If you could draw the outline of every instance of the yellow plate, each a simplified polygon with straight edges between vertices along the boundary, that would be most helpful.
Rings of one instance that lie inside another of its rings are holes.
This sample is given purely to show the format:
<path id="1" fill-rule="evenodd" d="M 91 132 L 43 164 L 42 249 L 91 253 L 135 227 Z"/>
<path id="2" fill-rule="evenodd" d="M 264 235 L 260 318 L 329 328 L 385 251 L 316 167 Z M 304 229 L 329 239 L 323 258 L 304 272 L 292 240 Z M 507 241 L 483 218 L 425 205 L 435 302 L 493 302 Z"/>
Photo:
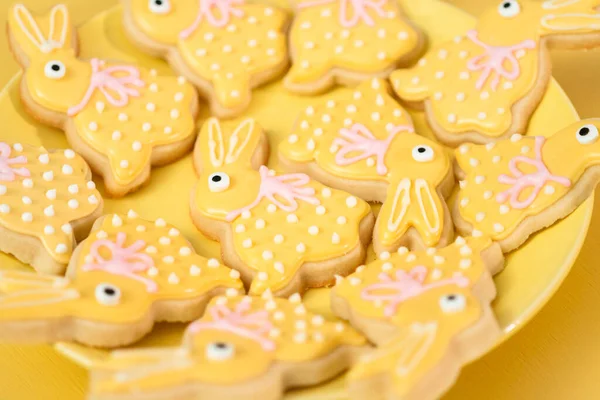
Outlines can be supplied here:
<path id="1" fill-rule="evenodd" d="M 522 247 L 508 256 L 505 270 L 495 278 L 499 294 L 493 306 L 504 334 L 501 341 L 505 340 L 526 323 L 548 300 L 557 289 L 571 268 L 586 235 L 592 212 L 594 199 L 590 198 L 568 217 L 533 237 Z M 162 217 L 180 228 L 202 255 L 213 257 L 219 257 L 218 245 L 199 234 L 189 219 L 187 202 L 189 191 L 196 179 L 192 167 L 191 157 L 187 156 L 174 164 L 153 170 L 151 184 L 140 191 L 123 199 L 106 201 L 106 212 L 125 212 L 132 207 L 142 216 L 148 218 Z M 97 57 L 135 62 L 157 69 L 162 75 L 171 73 L 167 65 L 136 50 L 125 38 L 121 25 L 121 8 L 117 7 L 97 16 L 79 28 L 82 58 Z M 255 91 L 252 105 L 245 115 L 255 117 L 269 132 L 272 148 L 287 134 L 298 112 L 320 98 L 300 97 L 286 93 L 279 81 Z M 39 124 L 26 114 L 21 105 L 18 94 L 19 76 L 16 76 L 0 94 L 0 119 L 3 123 L 1 139 L 40 145 L 50 148 L 69 147 L 62 133 Z M 404 4 L 404 8 L 411 18 L 428 33 L 428 44 L 434 45 L 474 27 L 475 20 L 458 9 L 437 0 L 422 0 Z M 527 134 L 534 135 L 549 135 L 557 129 L 579 119 L 569 100 L 557 83 L 552 81 L 542 102 L 532 119 Z M 345 398 L 343 379 L 338 379 L 319 387 L 289 392 L 286 399 L 320 400 Z M 184 324 L 158 324 L 154 332 L 133 347 L 179 344 Z M 58 350 L 79 364 L 88 367 L 105 355 L 105 351 L 89 349 L 78 345 L 61 343 L 56 346 Z M 328 289 L 311 290 L 305 297 L 310 309 L 329 315 Z M 432 138 L 422 113 L 411 112 L 418 133 Z M 0 268 L 27 268 L 13 258 L 0 254 Z M 276 157 L 272 156 L 271 165 L 276 168 Z M 201 120 L 208 116 L 206 108 L 201 115 Z M 276 0 L 283 6 L 284 0 Z"/>

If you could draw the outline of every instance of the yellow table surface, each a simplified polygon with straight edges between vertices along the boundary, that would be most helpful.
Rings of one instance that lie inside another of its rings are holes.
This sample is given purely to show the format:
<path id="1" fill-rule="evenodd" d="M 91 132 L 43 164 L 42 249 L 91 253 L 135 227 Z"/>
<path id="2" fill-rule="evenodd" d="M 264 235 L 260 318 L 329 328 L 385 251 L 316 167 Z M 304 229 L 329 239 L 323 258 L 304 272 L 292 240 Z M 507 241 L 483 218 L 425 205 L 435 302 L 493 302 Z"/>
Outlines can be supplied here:
<path id="1" fill-rule="evenodd" d="M 597 267 L 596 256 L 600 243 L 600 196 L 596 196 L 594 213 L 588 236 L 572 271 L 556 294 L 535 318 L 517 334 L 480 360 L 465 368 L 457 384 L 446 396 L 445 400 L 472 399 L 600 399 L 600 266 Z M 58 399 L 63 400 L 82 400 L 87 380 L 86 371 L 62 357 L 49 346 L 17 346 L 0 345 L 0 400 Z M 600 51 L 553 51 L 554 76 L 567 93 L 582 118 L 600 116 Z M 99 12 L 115 5 L 118 0 L 63 0 L 69 7 L 75 23 L 79 24 Z M 19 70 L 7 47 L 5 30 L 0 28 L 0 88 Z M 448 1 L 476 16 L 488 6 L 497 4 L 500 0 L 453 0 Z M 33 8 L 42 10 L 51 7 L 58 0 L 24 0 Z M 0 0 L 0 27 L 6 25 L 6 10 L 13 0 Z"/>

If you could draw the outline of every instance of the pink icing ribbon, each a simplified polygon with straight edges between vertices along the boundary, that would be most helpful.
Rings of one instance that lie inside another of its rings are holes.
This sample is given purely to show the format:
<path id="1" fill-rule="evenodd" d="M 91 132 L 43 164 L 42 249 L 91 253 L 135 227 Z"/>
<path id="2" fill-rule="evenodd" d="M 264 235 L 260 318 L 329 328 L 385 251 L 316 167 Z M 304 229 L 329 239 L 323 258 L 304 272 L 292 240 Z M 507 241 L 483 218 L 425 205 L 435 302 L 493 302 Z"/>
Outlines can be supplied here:
<path id="1" fill-rule="evenodd" d="M 485 52 L 470 59 L 467 63 L 467 68 L 472 71 L 477 71 L 482 70 L 481 75 L 476 83 L 476 88 L 481 90 L 491 75 L 495 73 L 491 83 L 493 91 L 497 90 L 501 77 L 511 81 L 517 79 L 520 74 L 520 66 L 514 52 L 524 49 L 534 49 L 536 45 L 535 41 L 531 40 L 526 40 L 516 45 L 510 46 L 495 46 L 489 45 L 479 40 L 477 36 L 477 31 L 471 30 L 465 35 L 472 41 L 483 48 Z M 508 71 L 504 65 L 506 61 L 511 65 Z"/>
<path id="2" fill-rule="evenodd" d="M 253 312 L 248 312 L 250 308 L 250 304 L 241 302 L 235 305 L 234 311 L 224 305 L 215 305 L 210 307 L 208 311 L 212 317 L 211 321 L 198 320 L 189 326 L 188 331 L 193 334 L 206 330 L 214 329 L 229 332 L 249 339 L 258 342 L 265 351 L 271 351 L 275 350 L 275 343 L 267 337 L 273 326 L 269 319 L 269 312 L 264 310 Z"/>
<path id="3" fill-rule="evenodd" d="M 355 27 L 359 22 L 363 22 L 371 27 L 375 24 L 374 20 L 369 14 L 369 10 L 373 11 L 380 17 L 385 17 L 385 11 L 383 7 L 387 4 L 387 0 L 380 0 L 376 1 L 368 0 L 339 0 L 340 6 L 339 22 L 343 27 L 348 28 Z M 336 3 L 338 0 L 316 0 L 303 2 L 298 5 L 300 9 Z M 354 12 L 350 17 L 349 9 L 352 8 Z"/>
<path id="4" fill-rule="evenodd" d="M 361 293 L 361 297 L 365 300 L 377 302 L 389 302 L 384 309 L 384 315 L 390 317 L 395 314 L 399 304 L 411 298 L 418 296 L 431 289 L 448 285 L 456 285 L 463 288 L 469 284 L 469 279 L 456 272 L 453 277 L 446 279 L 424 284 L 427 274 L 427 267 L 420 265 L 415 267 L 408 273 L 403 270 L 396 271 L 395 280 L 385 273 L 380 273 L 379 278 L 380 282 L 372 284 L 364 288 Z M 387 294 L 379 293 L 386 290 Z"/>
<path id="5" fill-rule="evenodd" d="M 349 128 L 341 128 L 339 133 L 343 138 L 336 138 L 332 143 L 341 147 L 336 154 L 335 160 L 338 165 L 343 166 L 350 165 L 375 155 L 377 164 L 376 168 L 378 175 L 383 175 L 387 174 L 388 169 L 384 161 L 385 156 L 393 139 L 398 132 L 403 131 L 415 132 L 411 126 L 396 126 L 390 133 L 386 139 L 377 139 L 367 127 L 360 123 L 356 123 Z M 348 153 L 359 153 L 352 157 L 346 157 Z"/>
<path id="6" fill-rule="evenodd" d="M 14 181 L 17 175 L 24 177 L 30 177 L 30 171 L 24 167 L 14 168 L 10 165 L 17 164 L 27 164 L 27 158 L 22 155 L 15 157 L 11 158 L 10 156 L 12 151 L 10 145 L 4 142 L 0 142 L 0 181 Z"/>
<path id="7" fill-rule="evenodd" d="M 498 177 L 498 181 L 503 184 L 512 185 L 512 187 L 496 196 L 496 200 L 500 203 L 505 202 L 510 197 L 510 205 L 516 209 L 522 209 L 531 205 L 544 185 L 549 182 L 555 182 L 566 187 L 570 187 L 571 182 L 568 178 L 551 174 L 542 157 L 542 148 L 546 138 L 538 135 L 535 139 L 535 159 L 525 156 L 520 155 L 515 157 L 510 160 L 508 165 L 510 171 L 513 176 L 503 174 Z M 525 175 L 518 167 L 518 163 L 525 163 L 535 167 L 536 171 Z M 528 188 L 532 189 L 530 195 L 524 200 L 519 200 L 521 193 Z"/>
<path id="8" fill-rule="evenodd" d="M 142 240 L 138 240 L 128 247 L 123 247 L 126 237 L 125 233 L 119 232 L 115 243 L 107 239 L 97 240 L 91 245 L 90 252 L 93 261 L 87 263 L 82 266 L 83 271 L 101 270 L 112 274 L 122 276 L 142 282 L 145 285 L 148 292 L 156 292 L 158 288 L 157 284 L 152 280 L 139 275 L 137 273 L 146 271 L 154 266 L 154 261 L 149 255 L 139 252 L 145 247 L 146 243 Z M 105 259 L 100 253 L 100 249 L 103 247 L 110 251 L 111 255 L 109 259 Z"/>
<path id="9" fill-rule="evenodd" d="M 198 28 L 203 20 L 205 20 L 211 25 L 215 27 L 223 27 L 228 24 L 232 15 L 236 17 L 242 17 L 245 13 L 241 10 L 234 7 L 244 5 L 244 0 L 200 0 L 199 5 L 199 12 L 196 18 L 192 24 L 180 33 L 180 38 L 186 39 L 194 33 Z M 215 12 L 217 9 L 220 16 L 217 16 Z"/>
<path id="10" fill-rule="evenodd" d="M 89 86 L 81 102 L 77 105 L 69 108 L 67 112 L 69 116 L 74 116 L 83 110 L 88 104 L 95 91 L 99 90 L 110 104 L 116 107 L 122 107 L 128 104 L 130 97 L 140 97 L 140 91 L 134 87 L 145 87 L 144 81 L 140 79 L 140 70 L 134 66 L 124 65 L 111 66 L 100 70 L 106 62 L 95 58 L 90 61 L 92 68 L 92 74 Z M 117 95 L 115 97 L 111 91 Z"/>
<path id="11" fill-rule="evenodd" d="M 297 210 L 298 206 L 297 200 L 301 200 L 314 205 L 320 205 L 319 201 L 315 196 L 315 189 L 310 187 L 303 187 L 311 181 L 308 175 L 300 173 L 275 176 L 269 176 L 269 169 L 265 166 L 260 166 L 259 171 L 261 182 L 259 192 L 256 199 L 249 205 L 243 208 L 229 212 L 226 217 L 227 221 L 233 221 L 236 217 L 258 205 L 263 198 L 266 198 L 278 208 L 288 212 L 293 212 Z M 285 200 L 287 204 L 278 199 L 277 197 Z"/>

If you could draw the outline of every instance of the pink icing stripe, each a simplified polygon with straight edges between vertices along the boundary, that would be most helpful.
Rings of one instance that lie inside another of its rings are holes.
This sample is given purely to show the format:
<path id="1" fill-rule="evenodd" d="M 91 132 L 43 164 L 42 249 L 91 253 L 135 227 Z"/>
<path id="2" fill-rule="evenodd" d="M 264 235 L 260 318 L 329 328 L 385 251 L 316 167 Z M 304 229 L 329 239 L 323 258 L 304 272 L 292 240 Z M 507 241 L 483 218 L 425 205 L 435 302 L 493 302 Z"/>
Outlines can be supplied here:
<path id="1" fill-rule="evenodd" d="M 340 6 L 340 12 L 339 21 L 342 26 L 346 28 L 355 27 L 360 21 L 372 27 L 375 23 L 373 19 L 369 14 L 369 10 L 373 10 L 379 17 L 385 17 L 385 11 L 383 7 L 387 4 L 387 0 L 380 0 L 376 1 L 368 0 L 339 0 Z M 338 0 L 315 0 L 313 1 L 306 1 L 299 4 L 297 8 L 304 9 L 302 8 L 316 7 L 336 3 Z M 350 14 L 349 8 L 353 8 L 353 13 L 351 17 Z"/>
<path id="2" fill-rule="evenodd" d="M 116 242 L 105 239 L 95 241 L 91 246 L 90 253 L 93 261 L 87 263 L 82 266 L 83 271 L 101 270 L 111 274 L 123 276 L 144 283 L 148 292 L 156 292 L 158 288 L 157 284 L 152 280 L 139 275 L 137 273 L 146 271 L 154 266 L 154 261 L 149 255 L 139 252 L 145 247 L 146 243 L 142 240 L 138 240 L 128 247 L 123 247 L 126 237 L 126 233 L 118 232 Z M 110 251 L 110 259 L 105 259 L 100 253 L 100 249 L 103 247 Z"/>
<path id="3" fill-rule="evenodd" d="M 188 331 L 193 334 L 206 330 L 212 329 L 226 331 L 252 340 L 258 342 L 265 351 L 271 351 L 275 350 L 275 343 L 267 337 L 273 326 L 269 319 L 269 313 L 265 310 L 249 313 L 250 304 L 241 302 L 236 305 L 234 311 L 224 305 L 215 305 L 210 307 L 208 311 L 212 317 L 212 321 L 206 321 L 200 320 L 196 321 L 189 326 Z"/>
<path id="4" fill-rule="evenodd" d="M 477 31 L 471 30 L 465 35 L 476 44 L 482 47 L 485 51 L 484 53 L 473 57 L 467 63 L 467 68 L 472 71 L 477 71 L 482 70 L 481 75 L 476 83 L 476 88 L 481 90 L 492 73 L 496 74 L 492 79 L 492 90 L 497 90 L 501 77 L 506 79 L 512 81 L 518 78 L 520 74 L 520 68 L 518 60 L 514 54 L 517 50 L 528 49 L 533 49 L 537 46 L 534 40 L 526 40 L 518 44 L 511 46 L 495 46 L 489 45 L 479 40 L 477 36 Z M 511 65 L 508 70 L 504 65 L 506 61 Z"/>
<path id="5" fill-rule="evenodd" d="M 140 97 L 140 91 L 130 86 L 140 87 L 144 87 L 145 83 L 140 78 L 140 73 L 139 69 L 133 66 L 126 65 L 112 66 L 99 70 L 105 65 L 104 61 L 95 58 L 90 61 L 92 68 L 92 74 L 89 86 L 81 102 L 77 105 L 69 108 L 67 112 L 69 116 L 74 116 L 83 110 L 88 104 L 92 96 L 96 90 L 100 90 L 110 104 L 116 107 L 122 107 L 128 104 L 130 97 Z M 112 92 L 116 93 L 117 97 L 113 96 Z M 120 77 L 114 75 L 120 73 Z"/>
<path id="6" fill-rule="evenodd" d="M 306 187 L 301 187 L 308 184 L 310 180 L 308 175 L 300 173 L 275 176 L 269 176 L 269 169 L 265 166 L 260 166 L 259 171 L 261 182 L 257 198 L 249 205 L 243 208 L 229 212 L 226 217 L 227 221 L 232 221 L 244 212 L 250 210 L 260 203 L 263 198 L 266 198 L 277 207 L 287 212 L 293 212 L 297 210 L 298 206 L 297 200 L 301 200 L 314 205 L 320 205 L 319 201 L 315 196 L 315 192 L 314 188 Z M 283 202 L 276 197 L 283 199 L 286 203 Z"/>
<path id="7" fill-rule="evenodd" d="M 380 273 L 379 278 L 380 282 L 372 284 L 364 288 L 361 293 L 361 297 L 365 300 L 377 302 L 388 302 L 384 309 L 384 315 L 388 317 L 393 316 L 396 312 L 399 304 L 411 298 L 418 296 L 427 291 L 439 287 L 449 285 L 456 285 L 463 288 L 469 284 L 469 279 L 456 272 L 452 278 L 424 284 L 427 274 L 427 267 L 420 265 L 415 267 L 408 273 L 403 270 L 396 271 L 395 280 L 385 273 Z M 385 290 L 387 294 L 377 293 Z"/>
<path id="8" fill-rule="evenodd" d="M 23 167 L 15 168 L 11 167 L 12 164 L 27 164 L 27 158 L 22 155 L 16 157 L 10 158 L 12 150 L 10 146 L 6 143 L 0 141 L 0 181 L 14 181 L 17 175 L 24 177 L 30 177 L 30 172 L 27 168 Z"/>
<path id="9" fill-rule="evenodd" d="M 379 175 L 383 175 L 387 174 L 388 169 L 384 161 L 385 156 L 393 139 L 397 133 L 402 131 L 415 132 L 411 126 L 397 126 L 392 130 L 387 138 L 382 140 L 376 138 L 367 127 L 360 123 L 356 123 L 349 129 L 345 128 L 341 128 L 339 133 L 343 138 L 336 138 L 333 142 L 333 144 L 340 146 L 335 158 L 336 164 L 343 166 L 350 165 L 375 155 L 377 162 L 376 170 Z M 352 157 L 345 157 L 350 153 L 358 153 Z"/>
<path id="10" fill-rule="evenodd" d="M 525 156 L 520 155 L 513 158 L 509 161 L 509 169 L 513 177 L 503 174 L 498 177 L 498 182 L 512 186 L 507 190 L 496 195 L 496 200 L 500 203 L 505 202 L 510 196 L 510 205 L 516 209 L 522 209 L 531 205 L 545 184 L 552 181 L 557 183 L 566 187 L 570 187 L 571 183 L 570 179 L 560 176 L 552 175 L 542 159 L 542 148 L 546 138 L 538 135 L 535 139 L 535 159 Z M 531 165 L 536 168 L 536 172 L 525 174 L 518 169 L 518 163 L 525 163 Z M 519 200 L 521 193 L 528 188 L 532 189 L 530 195 L 523 201 Z"/>
<path id="11" fill-rule="evenodd" d="M 186 39 L 196 31 L 204 19 L 211 25 L 215 27 L 223 27 L 228 24 L 232 15 L 236 17 L 242 17 L 245 13 L 241 10 L 234 7 L 244 5 L 244 0 L 200 0 L 199 5 L 199 12 L 196 18 L 192 24 L 180 33 L 180 38 Z M 219 11 L 220 17 L 216 16 L 215 9 Z"/>

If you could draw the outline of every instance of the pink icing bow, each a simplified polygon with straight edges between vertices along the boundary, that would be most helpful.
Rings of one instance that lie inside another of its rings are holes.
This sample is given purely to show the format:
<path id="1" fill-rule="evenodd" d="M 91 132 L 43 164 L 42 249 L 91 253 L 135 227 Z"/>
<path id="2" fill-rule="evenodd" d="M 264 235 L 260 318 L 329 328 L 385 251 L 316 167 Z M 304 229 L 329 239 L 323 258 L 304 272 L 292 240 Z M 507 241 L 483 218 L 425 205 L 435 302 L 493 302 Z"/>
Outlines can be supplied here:
<path id="1" fill-rule="evenodd" d="M 199 320 L 191 324 L 188 330 L 190 333 L 195 334 L 201 331 L 212 329 L 226 331 L 252 340 L 258 342 L 265 351 L 273 351 L 275 348 L 275 343 L 267 337 L 273 326 L 269 319 L 269 313 L 265 310 L 249 313 L 250 304 L 241 302 L 236 305 L 234 311 L 224 305 L 215 305 L 209 308 L 209 312 L 213 320 L 209 321 Z"/>
<path id="2" fill-rule="evenodd" d="M 30 177 L 30 172 L 26 167 L 14 168 L 10 166 L 13 164 L 23 164 L 27 163 L 27 158 L 22 155 L 16 157 L 10 158 L 11 153 L 12 151 L 10 145 L 4 142 L 0 142 L 0 181 L 14 181 L 17 175 L 25 177 Z"/>
<path id="3" fill-rule="evenodd" d="M 133 66 L 125 65 L 112 66 L 99 70 L 105 65 L 104 61 L 95 58 L 90 61 L 92 68 L 92 74 L 90 84 L 81 102 L 77 105 L 69 108 L 67 112 L 69 116 L 74 116 L 83 110 L 88 104 L 92 96 L 96 90 L 100 90 L 110 104 L 116 107 L 122 107 L 128 104 L 130 97 L 140 97 L 140 91 L 133 87 L 144 87 L 145 83 L 140 78 L 140 73 L 139 69 Z M 112 92 L 116 93 L 116 97 L 114 97 Z"/>
<path id="4" fill-rule="evenodd" d="M 511 81 L 517 79 L 520 74 L 520 67 L 517 58 L 513 53 L 518 50 L 527 49 L 534 49 L 536 45 L 535 41 L 531 40 L 526 40 L 516 45 L 510 46 L 494 46 L 484 43 L 478 39 L 476 30 L 471 30 L 465 35 L 476 44 L 482 47 L 485 51 L 484 53 L 473 57 L 467 63 L 467 68 L 472 71 L 476 71 L 483 70 L 479 78 L 476 83 L 476 88 L 481 90 L 492 73 L 496 74 L 492 80 L 492 88 L 495 92 L 497 88 L 501 77 Z M 504 65 L 505 61 L 511 65 L 508 71 Z"/>
<path id="5" fill-rule="evenodd" d="M 552 175 L 543 160 L 541 153 L 545 138 L 538 135 L 535 139 L 535 149 L 536 159 L 524 156 L 516 156 L 509 161 L 509 169 L 513 176 L 503 174 L 498 177 L 498 181 L 503 184 L 512 185 L 512 187 L 496 196 L 496 200 L 500 203 L 505 202 L 510 196 L 510 204 L 513 208 L 522 209 L 531 205 L 538 194 L 545 184 L 552 181 L 567 187 L 571 186 L 571 181 L 565 177 Z M 519 162 L 529 164 L 536 168 L 536 172 L 525 174 L 517 166 Z M 529 196 L 524 200 L 519 200 L 519 197 L 526 188 L 531 188 L 532 190 Z"/>
<path id="6" fill-rule="evenodd" d="M 236 217 L 258 205 L 263 198 L 266 198 L 277 207 L 287 212 L 293 212 L 297 210 L 298 206 L 297 200 L 302 200 L 311 204 L 316 205 L 320 204 L 319 200 L 315 197 L 315 189 L 308 187 L 301 187 L 309 184 L 310 178 L 305 174 L 300 173 L 294 174 L 288 174 L 277 176 L 269 176 L 269 169 L 265 166 L 260 166 L 259 171 L 261 182 L 257 198 L 249 205 L 241 209 L 235 210 L 228 213 L 226 217 L 227 221 L 233 221 Z M 286 204 L 277 198 L 278 197 L 288 202 Z"/>
<path id="7" fill-rule="evenodd" d="M 376 170 L 379 175 L 386 175 L 388 170 L 384 162 L 384 158 L 392 140 L 398 132 L 403 131 L 415 132 L 411 126 L 398 126 L 394 128 L 386 139 L 382 140 L 376 138 L 367 127 L 359 123 L 355 123 L 350 129 L 344 128 L 340 128 L 340 134 L 343 138 L 336 138 L 332 143 L 341 147 L 336 155 L 335 160 L 337 164 L 343 166 L 350 165 L 373 156 L 377 158 L 377 165 Z M 346 156 L 353 152 L 359 153 L 353 157 L 347 158 Z"/>
<path id="8" fill-rule="evenodd" d="M 115 243 L 107 239 L 97 240 L 91 245 L 90 252 L 93 261 L 85 264 L 81 267 L 85 271 L 101 270 L 116 275 L 122 276 L 142 282 L 145 285 L 148 292 L 156 292 L 158 288 L 156 283 L 152 280 L 136 274 L 145 271 L 154 266 L 154 262 L 150 255 L 138 252 L 144 248 L 146 243 L 142 240 L 138 240 L 128 247 L 123 247 L 126 237 L 125 233 L 119 232 Z M 106 259 L 101 255 L 99 251 L 103 247 L 107 249 L 111 252 L 110 258 Z"/>
<path id="9" fill-rule="evenodd" d="M 427 267 L 420 265 L 415 267 L 408 273 L 403 270 L 396 271 L 395 280 L 385 273 L 380 273 L 379 278 L 380 282 L 372 284 L 364 288 L 361 293 L 362 298 L 369 301 L 381 301 L 390 302 L 384 309 L 384 315 L 389 317 L 395 314 L 399 304 L 411 298 L 418 296 L 431 289 L 448 285 L 456 285 L 463 288 L 469 284 L 469 279 L 456 272 L 452 278 L 424 284 L 427 274 Z M 382 291 L 394 291 L 388 294 L 382 294 L 377 292 Z"/>
<path id="10" fill-rule="evenodd" d="M 369 10 L 373 10 L 378 16 L 383 17 L 385 16 L 385 12 L 383 8 L 387 2 L 387 0 L 380 0 L 376 1 L 368 0 L 340 0 L 340 12 L 339 21 L 342 26 L 346 28 L 354 27 L 361 21 L 372 27 L 375 23 L 373 19 L 369 14 Z M 329 4 L 334 4 L 337 0 L 316 0 L 303 2 L 298 5 L 300 9 Z M 350 17 L 349 9 L 352 8 L 354 12 Z"/>
<path id="11" fill-rule="evenodd" d="M 215 27 L 223 27 L 227 25 L 232 15 L 237 17 L 241 17 L 245 14 L 242 10 L 234 8 L 234 6 L 240 6 L 244 4 L 244 0 L 200 0 L 199 5 L 199 12 L 196 18 L 192 24 L 180 33 L 180 38 L 186 39 L 196 31 L 204 19 L 211 25 Z M 220 17 L 216 16 L 215 9 L 219 11 Z"/>

